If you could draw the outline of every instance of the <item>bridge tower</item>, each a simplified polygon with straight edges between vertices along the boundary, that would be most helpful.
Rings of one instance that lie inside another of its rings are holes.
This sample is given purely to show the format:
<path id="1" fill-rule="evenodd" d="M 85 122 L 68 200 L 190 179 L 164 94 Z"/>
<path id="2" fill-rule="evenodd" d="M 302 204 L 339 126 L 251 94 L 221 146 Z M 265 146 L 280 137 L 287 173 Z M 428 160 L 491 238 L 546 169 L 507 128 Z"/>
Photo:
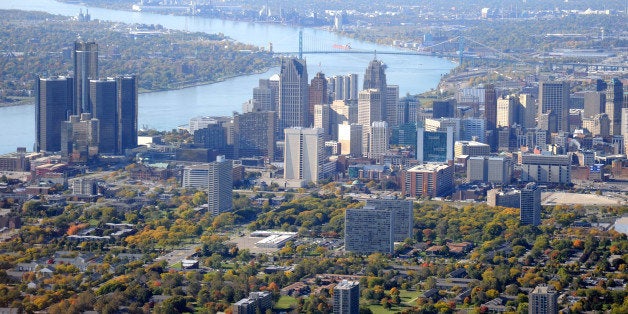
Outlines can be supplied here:
<path id="1" fill-rule="evenodd" d="M 459 38 L 459 66 L 462 66 L 463 61 L 464 43 L 464 38 L 465 37 L 461 36 Z"/>
<path id="2" fill-rule="evenodd" d="M 299 59 L 303 59 L 303 32 L 301 29 L 299 32 Z"/>

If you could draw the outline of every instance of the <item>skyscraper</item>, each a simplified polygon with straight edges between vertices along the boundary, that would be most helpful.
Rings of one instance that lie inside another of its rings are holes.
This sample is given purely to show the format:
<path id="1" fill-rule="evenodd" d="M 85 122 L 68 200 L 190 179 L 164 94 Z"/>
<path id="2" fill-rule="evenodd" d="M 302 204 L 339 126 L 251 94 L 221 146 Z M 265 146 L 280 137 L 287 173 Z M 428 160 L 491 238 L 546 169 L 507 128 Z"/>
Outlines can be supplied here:
<path id="1" fill-rule="evenodd" d="M 53 77 L 49 78 L 37 78 L 35 89 L 36 100 L 35 105 L 36 127 L 36 138 L 35 151 L 50 152 L 57 152 L 61 150 L 61 128 L 62 122 L 66 120 L 73 110 L 73 91 L 74 79 L 65 77 Z"/>
<path id="2" fill-rule="evenodd" d="M 365 72 L 363 83 L 363 90 L 372 89 L 377 89 L 381 91 L 384 91 L 387 85 L 386 78 L 385 69 L 386 67 L 383 62 L 379 60 L 373 59 L 369 64 Z"/>
<path id="3" fill-rule="evenodd" d="M 539 86 L 539 98 L 538 115 L 545 114 L 550 111 L 556 115 L 556 131 L 570 132 L 569 123 L 569 86 L 568 82 L 541 82 Z M 553 129 L 552 125 L 547 129 Z"/>
<path id="4" fill-rule="evenodd" d="M 100 128 L 99 131 L 100 138 L 99 145 L 99 153 L 104 154 L 116 154 L 117 142 L 117 94 L 116 81 L 112 80 L 90 80 L 89 91 L 89 108 L 91 108 L 88 112 L 92 113 L 94 118 L 98 119 Z"/>
<path id="5" fill-rule="evenodd" d="M 284 178 L 291 180 L 302 180 L 306 182 L 316 182 L 324 177 L 325 173 L 323 167 L 325 163 L 325 150 L 323 130 L 318 128 L 288 128 L 284 129 L 285 137 L 284 160 Z"/>
<path id="6" fill-rule="evenodd" d="M 333 294 L 333 314 L 359 314 L 359 300 L 360 296 L 359 281 L 351 281 L 343 280 L 334 287 Z"/>
<path id="7" fill-rule="evenodd" d="M 341 155 L 348 155 L 352 157 L 358 157 L 362 156 L 362 126 L 358 124 L 349 124 L 348 121 L 344 121 L 343 123 L 338 125 L 338 141 L 341 145 Z"/>
<path id="8" fill-rule="evenodd" d="M 208 211 L 214 216 L 224 212 L 229 212 L 232 208 L 232 197 L 233 183 L 232 164 L 230 161 L 226 160 L 224 156 L 218 156 L 215 162 L 211 162 L 209 165 L 208 180 Z"/>
<path id="9" fill-rule="evenodd" d="M 417 130 L 417 152 L 416 157 L 419 162 L 430 162 L 445 163 L 453 159 L 454 155 L 453 153 L 454 149 L 454 136 L 452 127 L 447 127 L 446 132 L 438 131 L 426 131 L 420 126 Z"/>
<path id="10" fill-rule="evenodd" d="M 484 110 L 485 108 L 484 114 L 486 121 L 486 130 L 491 131 L 496 129 L 497 123 L 497 94 L 494 85 L 490 84 L 486 84 L 484 90 Z"/>
<path id="11" fill-rule="evenodd" d="M 621 113 L 622 109 L 625 105 L 624 100 L 624 96 L 623 85 L 620 79 L 613 78 L 608 86 L 606 93 L 606 111 L 611 121 L 611 125 L 610 129 L 611 135 L 621 135 Z"/>
<path id="12" fill-rule="evenodd" d="M 393 235 L 393 215 L 391 210 L 377 210 L 371 207 L 366 206 L 363 208 L 347 208 L 345 214 L 345 250 L 349 252 L 355 252 L 361 254 L 369 254 L 377 252 L 382 253 L 392 253 L 394 244 Z"/>
<path id="13" fill-rule="evenodd" d="M 362 125 L 363 133 L 362 139 L 363 143 L 363 148 L 362 150 L 364 154 L 368 153 L 369 151 L 371 128 L 372 123 L 376 121 L 384 121 L 384 117 L 382 114 L 381 92 L 377 89 L 367 89 L 359 92 L 358 99 L 358 124 Z"/>
<path id="14" fill-rule="evenodd" d="M 524 128 L 529 129 L 535 127 L 535 120 L 537 111 L 536 107 L 536 103 L 534 97 L 530 94 L 520 94 L 519 97 L 520 109 L 518 117 L 519 118 L 519 122 Z"/>
<path id="15" fill-rule="evenodd" d="M 73 114 L 79 114 L 83 112 L 90 112 L 89 102 L 90 80 L 99 78 L 98 73 L 98 45 L 94 42 L 76 41 L 74 44 L 73 58 L 74 66 L 74 78 L 75 82 L 74 93 L 74 97 L 75 105 Z"/>
<path id="16" fill-rule="evenodd" d="M 120 76 L 116 77 L 117 96 L 117 143 L 116 152 L 119 154 L 123 154 L 126 149 L 134 148 L 137 147 L 138 117 L 138 86 L 137 77 L 134 75 L 129 75 L 127 76 Z"/>
<path id="17" fill-rule="evenodd" d="M 282 58 L 281 62 L 279 80 L 279 115 L 280 131 L 286 128 L 295 127 L 306 127 L 309 120 L 308 102 L 309 96 L 308 79 L 306 61 L 302 59 L 292 58 Z"/>
<path id="18" fill-rule="evenodd" d="M 386 116 L 384 118 L 387 123 L 391 126 L 399 125 L 398 119 L 397 104 L 399 100 L 399 85 L 387 85 L 385 89 Z"/>
<path id="19" fill-rule="evenodd" d="M 312 125 L 314 117 L 314 106 L 317 105 L 328 104 L 328 100 L 327 81 L 324 74 L 322 72 L 318 72 L 314 78 L 311 81 L 309 88 L 309 104 L 308 111 L 310 120 L 308 125 Z"/>
<path id="20" fill-rule="evenodd" d="M 99 119 L 94 119 L 90 113 L 84 113 L 79 116 L 75 115 L 70 116 L 68 121 L 62 122 L 61 135 L 61 156 L 67 156 L 73 162 L 87 162 L 91 158 L 98 154 L 99 136 Z"/>
<path id="21" fill-rule="evenodd" d="M 271 85 L 271 81 L 268 79 L 259 79 L 259 86 L 253 89 L 253 98 L 254 102 L 258 105 L 260 110 L 265 111 L 276 111 L 276 105 L 275 101 L 276 97 L 276 91 Z"/>
<path id="22" fill-rule="evenodd" d="M 541 191 L 534 182 L 529 182 L 521 191 L 520 216 L 521 224 L 528 225 L 538 226 L 541 222 Z"/>
<path id="23" fill-rule="evenodd" d="M 326 140 L 333 139 L 332 134 L 332 110 L 330 109 L 330 105 L 326 104 L 319 104 L 315 105 L 314 104 L 313 125 L 314 128 L 319 128 L 323 129 Z"/>

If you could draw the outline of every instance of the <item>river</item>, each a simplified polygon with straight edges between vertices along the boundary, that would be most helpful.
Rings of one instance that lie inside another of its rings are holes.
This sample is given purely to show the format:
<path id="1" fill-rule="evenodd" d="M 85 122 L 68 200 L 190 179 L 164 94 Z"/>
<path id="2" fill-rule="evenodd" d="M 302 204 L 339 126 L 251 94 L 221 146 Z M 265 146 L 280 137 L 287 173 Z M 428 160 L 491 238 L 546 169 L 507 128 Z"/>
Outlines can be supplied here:
<path id="1" fill-rule="evenodd" d="M 92 19 L 129 23 L 160 24 L 167 28 L 173 29 L 211 33 L 222 33 L 237 41 L 265 47 L 272 42 L 275 51 L 297 51 L 299 28 L 275 24 L 240 22 L 198 17 L 163 15 L 141 12 L 119 11 L 58 2 L 51 0 L 1 0 L 0 9 L 34 10 L 74 17 L 81 10 L 88 8 Z M 241 111 L 242 104 L 252 97 L 252 91 L 260 78 L 268 78 L 279 70 L 272 69 L 264 73 L 232 78 L 221 82 L 176 90 L 139 94 L 139 126 L 166 131 L 187 123 L 192 116 L 229 115 L 234 111 Z M 380 55 L 376 56 L 388 66 L 386 72 L 388 85 L 399 85 L 400 95 L 420 93 L 436 87 L 442 75 L 449 72 L 455 65 L 446 59 L 422 56 Z M 20 145 L 32 149 L 35 137 L 34 104 L 15 107 L 0 107 L 0 153 L 12 152 Z M 359 75 L 360 81 L 369 62 L 375 56 L 368 54 L 305 54 L 308 66 L 308 73 L 311 79 L 316 72 L 322 71 L 327 76 L 354 73 Z M 331 50 L 332 45 L 338 43 L 351 43 L 352 49 L 380 51 L 395 51 L 395 48 L 351 39 L 322 30 L 305 28 L 303 32 L 305 49 L 319 49 Z"/>

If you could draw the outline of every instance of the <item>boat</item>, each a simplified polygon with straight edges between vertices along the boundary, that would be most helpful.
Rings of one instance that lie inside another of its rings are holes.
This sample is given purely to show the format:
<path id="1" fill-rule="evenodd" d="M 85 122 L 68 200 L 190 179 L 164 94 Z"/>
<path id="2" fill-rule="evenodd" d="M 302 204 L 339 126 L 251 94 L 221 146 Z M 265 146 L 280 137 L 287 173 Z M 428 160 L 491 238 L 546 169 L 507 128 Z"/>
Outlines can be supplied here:
<path id="1" fill-rule="evenodd" d="M 338 44 L 334 44 L 333 47 L 335 49 L 346 50 L 350 50 L 351 48 L 350 44 L 348 43 L 344 45 Z"/>

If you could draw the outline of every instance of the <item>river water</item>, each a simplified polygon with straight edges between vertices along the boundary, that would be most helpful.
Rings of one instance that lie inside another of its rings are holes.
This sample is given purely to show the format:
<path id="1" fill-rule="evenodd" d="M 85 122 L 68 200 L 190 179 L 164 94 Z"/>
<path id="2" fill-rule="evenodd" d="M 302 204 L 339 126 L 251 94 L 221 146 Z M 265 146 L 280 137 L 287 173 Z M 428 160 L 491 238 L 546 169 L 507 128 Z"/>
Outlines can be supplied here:
<path id="1" fill-rule="evenodd" d="M 213 115 L 231 115 L 233 111 L 241 111 L 242 104 L 252 97 L 252 91 L 260 78 L 268 78 L 279 71 L 275 68 L 263 73 L 229 79 L 221 82 L 176 90 L 139 94 L 139 126 L 166 131 L 187 123 L 191 117 Z M 160 24 L 167 28 L 173 29 L 211 33 L 222 33 L 240 42 L 266 47 L 272 42 L 274 51 L 297 51 L 299 28 L 274 24 L 238 22 L 207 18 L 163 15 L 141 12 L 129 12 L 89 7 L 89 12 L 93 19 L 127 23 Z M 447 60 L 433 57 L 419 56 L 385 55 L 381 54 L 376 56 L 388 66 L 386 72 L 388 85 L 399 85 L 400 95 L 420 93 L 436 87 L 442 75 L 450 71 L 455 65 Z M 15 151 L 15 147 L 22 146 L 32 149 L 35 137 L 34 104 L 24 106 L 0 108 L 0 153 Z M 322 71 L 327 76 L 354 73 L 358 73 L 360 81 L 369 62 L 375 56 L 370 54 L 305 54 L 308 66 L 308 73 L 311 79 L 316 72 Z M 322 30 L 303 28 L 304 50 L 332 50 L 332 45 L 350 43 L 353 49 L 375 51 L 397 51 L 392 47 L 357 41 Z M 86 6 L 61 3 L 52 0 L 1 0 L 0 9 L 33 10 L 74 17 L 81 9 L 85 12 Z"/>

